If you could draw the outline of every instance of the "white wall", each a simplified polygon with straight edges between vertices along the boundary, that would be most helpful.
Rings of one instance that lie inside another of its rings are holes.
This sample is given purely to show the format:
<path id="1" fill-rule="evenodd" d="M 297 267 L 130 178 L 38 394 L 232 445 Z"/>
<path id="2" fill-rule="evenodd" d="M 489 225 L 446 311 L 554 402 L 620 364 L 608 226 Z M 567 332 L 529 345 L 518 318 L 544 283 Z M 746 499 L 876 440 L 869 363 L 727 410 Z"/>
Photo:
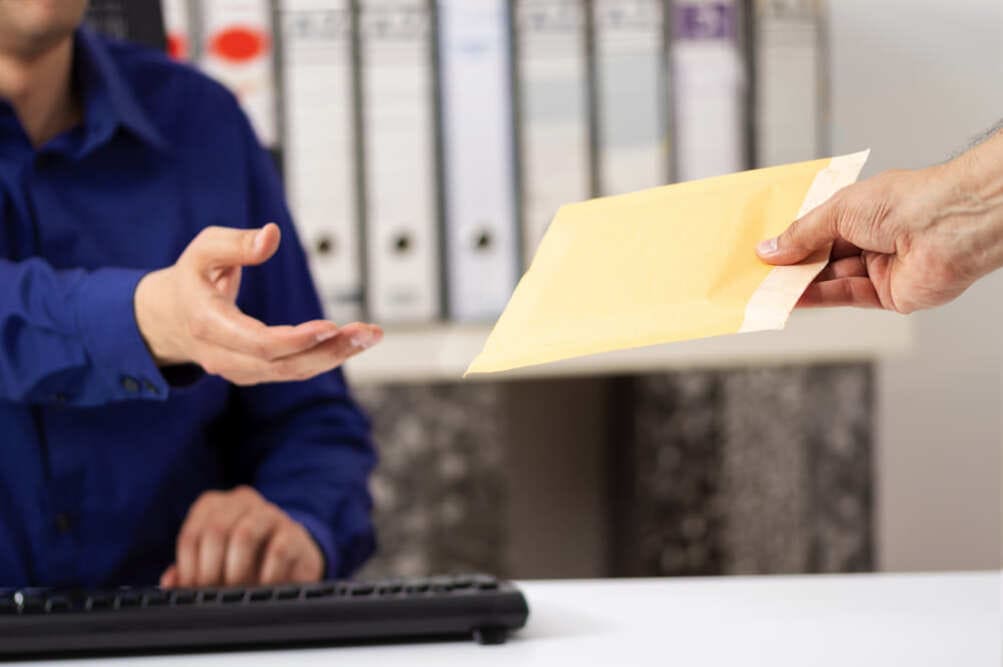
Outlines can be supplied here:
<path id="1" fill-rule="evenodd" d="M 939 310 L 913 315 L 917 344 L 911 355 L 881 363 L 878 375 L 878 562 L 884 570 L 925 570 L 1001 567 L 1001 462 L 1003 387 L 1003 270 L 980 283 L 953 304 Z M 978 134 L 1003 118 L 1003 0 L 829 0 L 832 68 L 832 146 L 835 154 L 872 147 L 872 158 L 865 176 L 891 167 L 920 167 L 944 160 Z"/>

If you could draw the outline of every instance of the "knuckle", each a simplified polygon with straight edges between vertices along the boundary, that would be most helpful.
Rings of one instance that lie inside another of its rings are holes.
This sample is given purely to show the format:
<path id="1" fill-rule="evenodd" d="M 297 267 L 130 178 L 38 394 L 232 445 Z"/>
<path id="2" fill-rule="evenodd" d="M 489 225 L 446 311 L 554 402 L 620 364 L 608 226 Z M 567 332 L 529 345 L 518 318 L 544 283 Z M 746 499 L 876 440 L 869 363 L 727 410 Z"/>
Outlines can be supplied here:
<path id="1" fill-rule="evenodd" d="M 839 297 L 840 301 L 847 303 L 852 302 L 853 296 L 853 288 L 852 283 L 846 282 L 841 282 L 839 290 L 840 290 Z"/>
<path id="2" fill-rule="evenodd" d="M 204 504 L 215 504 L 225 499 L 225 493 L 217 489 L 213 489 L 203 493 L 198 500 Z"/>
<path id="3" fill-rule="evenodd" d="M 790 244 L 800 245 L 804 232 L 805 225 L 804 218 L 796 220 L 781 234 L 780 241 Z"/>
<path id="4" fill-rule="evenodd" d="M 269 361 L 273 361 L 277 356 L 277 354 L 267 340 L 256 340 L 251 347 L 252 353 L 259 358 Z"/>
<path id="5" fill-rule="evenodd" d="M 269 365 L 271 378 L 277 380 L 293 379 L 295 375 L 298 371 L 294 363 L 286 359 L 281 359 L 271 362 Z"/>
<path id="6" fill-rule="evenodd" d="M 259 539 L 258 533 L 251 522 L 245 521 L 237 525 L 234 529 L 231 536 L 231 541 L 237 545 L 246 546 L 253 546 Z"/>
<path id="7" fill-rule="evenodd" d="M 219 230 L 219 226 L 207 226 L 200 231 L 194 238 L 192 243 L 202 243 L 212 239 L 214 235 L 218 234 Z"/>
<path id="8" fill-rule="evenodd" d="M 292 558 L 294 551 L 293 541 L 290 537 L 289 533 L 285 531 L 279 531 L 273 538 L 270 548 L 270 552 L 275 559 L 281 562 L 287 562 Z"/>
<path id="9" fill-rule="evenodd" d="M 213 505 L 218 499 L 215 491 L 207 491 L 197 498 L 191 507 L 190 514 L 199 513 L 204 511 Z"/>
<path id="10" fill-rule="evenodd" d="M 876 239 L 881 236 L 882 227 L 888 219 L 891 212 L 890 206 L 883 200 L 878 200 L 867 206 L 866 210 L 858 213 L 847 225 L 848 230 L 857 238 L 862 241 Z"/>
<path id="11" fill-rule="evenodd" d="M 224 541 L 229 533 L 227 526 L 218 520 L 213 520 L 208 522 L 203 529 L 203 535 L 205 539 Z"/>
<path id="12" fill-rule="evenodd" d="M 182 528 L 177 541 L 177 547 L 179 551 L 186 551 L 194 548 L 197 541 L 197 536 L 194 530 L 190 527 L 187 526 Z"/>
<path id="13" fill-rule="evenodd" d="M 290 556 L 288 546 L 283 543 L 275 541 L 270 548 L 270 555 L 276 562 L 283 563 L 289 560 Z"/>
<path id="14" fill-rule="evenodd" d="M 246 501 L 259 501 L 261 497 L 257 490 L 250 486 L 245 484 L 243 484 L 234 488 L 233 493 L 237 496 Z"/>

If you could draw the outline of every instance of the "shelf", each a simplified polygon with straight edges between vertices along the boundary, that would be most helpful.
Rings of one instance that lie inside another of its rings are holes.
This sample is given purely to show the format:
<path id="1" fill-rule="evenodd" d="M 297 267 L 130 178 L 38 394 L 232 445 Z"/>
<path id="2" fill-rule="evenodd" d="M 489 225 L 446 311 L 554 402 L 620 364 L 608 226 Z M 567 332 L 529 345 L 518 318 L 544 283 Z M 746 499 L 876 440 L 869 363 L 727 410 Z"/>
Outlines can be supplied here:
<path id="1" fill-rule="evenodd" d="M 795 312 L 785 330 L 734 335 L 613 352 L 494 374 L 474 375 L 465 382 L 592 375 L 636 374 L 687 368 L 718 368 L 751 365 L 867 360 L 907 352 L 912 342 L 911 323 L 908 317 L 880 311 L 852 309 L 821 309 Z M 373 349 L 349 361 L 345 370 L 354 385 L 370 384 L 460 381 L 468 364 L 480 351 L 490 331 L 490 325 L 439 324 L 412 328 L 387 327 L 385 340 Z"/>

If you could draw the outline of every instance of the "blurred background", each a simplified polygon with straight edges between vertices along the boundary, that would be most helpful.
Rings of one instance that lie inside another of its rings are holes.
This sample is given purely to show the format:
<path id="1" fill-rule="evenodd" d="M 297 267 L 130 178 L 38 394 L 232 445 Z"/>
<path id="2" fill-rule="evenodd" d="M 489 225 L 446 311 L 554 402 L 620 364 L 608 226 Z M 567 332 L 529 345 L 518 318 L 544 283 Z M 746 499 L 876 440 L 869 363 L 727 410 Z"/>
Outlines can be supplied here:
<path id="1" fill-rule="evenodd" d="M 918 168 L 949 159 L 1003 117 L 1003 5 L 996 0 L 838 0 L 438 0 L 181 0 L 113 2 L 92 0 L 90 20 L 98 29 L 165 49 L 231 87 L 276 158 L 325 307 L 336 321 L 370 317 L 388 329 L 384 343 L 349 364 L 347 372 L 373 422 L 382 461 L 373 483 L 381 547 L 367 573 L 408 575 L 457 570 L 487 570 L 515 578 L 706 574 L 987 569 L 1001 567 L 1003 459 L 1003 273 L 990 276 L 948 307 L 907 317 L 853 310 L 796 313 L 788 329 L 592 357 L 472 382 L 459 378 L 483 342 L 554 212 L 562 203 L 743 169 L 872 149 L 864 177 L 889 168 Z"/>

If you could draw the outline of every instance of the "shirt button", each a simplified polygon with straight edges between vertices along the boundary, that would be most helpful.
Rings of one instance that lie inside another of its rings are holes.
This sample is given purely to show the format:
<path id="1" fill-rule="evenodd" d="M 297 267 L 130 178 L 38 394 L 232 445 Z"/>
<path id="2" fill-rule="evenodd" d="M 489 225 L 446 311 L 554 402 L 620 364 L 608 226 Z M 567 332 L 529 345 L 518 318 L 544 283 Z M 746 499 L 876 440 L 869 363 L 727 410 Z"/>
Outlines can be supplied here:
<path id="1" fill-rule="evenodd" d="M 69 533 L 71 529 L 71 522 L 68 516 L 64 513 L 60 513 L 55 516 L 55 525 L 57 530 L 60 534 L 65 535 Z"/>
<path id="2" fill-rule="evenodd" d="M 157 386 L 147 379 L 143 379 L 142 383 L 144 390 L 150 393 L 155 395 L 159 394 L 159 390 Z"/>
<path id="3" fill-rule="evenodd" d="M 140 386 L 138 382 L 135 378 L 128 376 L 123 376 L 121 379 L 121 385 L 126 392 L 131 393 L 138 393 Z"/>

